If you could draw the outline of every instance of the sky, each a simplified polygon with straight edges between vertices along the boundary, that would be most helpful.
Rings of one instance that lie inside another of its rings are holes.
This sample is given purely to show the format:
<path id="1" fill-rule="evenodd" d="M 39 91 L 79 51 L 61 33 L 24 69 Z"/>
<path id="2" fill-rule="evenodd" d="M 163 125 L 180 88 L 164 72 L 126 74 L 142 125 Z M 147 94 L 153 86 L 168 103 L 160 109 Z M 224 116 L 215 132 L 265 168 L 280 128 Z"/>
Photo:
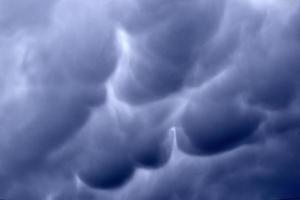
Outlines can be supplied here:
<path id="1" fill-rule="evenodd" d="M 0 199 L 11 200 L 222 200 L 275 200 L 300 197 L 300 2 L 295 0 L 96 0 L 0 0 Z"/>

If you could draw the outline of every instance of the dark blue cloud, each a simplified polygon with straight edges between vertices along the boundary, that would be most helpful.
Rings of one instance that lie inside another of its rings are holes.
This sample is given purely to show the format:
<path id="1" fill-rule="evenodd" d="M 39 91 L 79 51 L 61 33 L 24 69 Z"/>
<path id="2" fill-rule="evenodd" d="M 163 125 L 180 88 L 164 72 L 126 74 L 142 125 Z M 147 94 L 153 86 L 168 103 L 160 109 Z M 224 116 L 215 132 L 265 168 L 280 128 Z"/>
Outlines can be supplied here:
<path id="1" fill-rule="evenodd" d="M 169 131 L 170 127 L 170 123 L 168 119 L 170 113 L 170 109 L 172 109 L 172 102 L 165 102 L 171 105 L 165 105 L 165 103 L 161 105 L 156 104 L 150 105 L 146 108 L 137 111 L 133 116 L 126 119 L 123 123 L 123 130 L 126 131 L 127 137 L 127 143 L 129 144 L 129 148 L 136 163 L 145 167 L 159 167 L 165 164 L 168 160 L 170 156 L 172 145 L 172 137 Z"/>
<path id="2" fill-rule="evenodd" d="M 220 152 L 224 151 L 224 150 L 233 148 L 256 131 L 259 125 L 261 118 L 260 114 L 255 111 L 239 108 L 239 106 L 225 103 L 213 102 L 201 103 L 198 108 L 197 105 L 189 106 L 186 111 L 183 118 L 183 128 L 189 139 L 189 141 L 198 151 L 201 154 Z"/>
<path id="3" fill-rule="evenodd" d="M 131 73 L 127 75 L 122 74 L 119 76 L 127 76 L 120 78 L 116 85 L 120 97 L 131 103 L 141 103 L 156 100 L 171 94 L 179 90 L 183 85 L 187 74 L 196 62 L 201 48 L 215 33 L 218 27 L 219 22 L 223 12 L 223 3 L 218 1 L 204 2 L 191 1 L 187 3 L 178 2 L 172 3 L 163 3 L 159 1 L 149 3 L 149 8 L 142 4 L 140 10 L 135 10 L 130 14 L 130 18 L 127 23 L 125 22 L 124 28 L 132 38 L 132 51 L 133 55 L 129 57 L 128 71 Z M 136 26 L 140 26 L 142 23 L 147 29 L 133 28 Z M 141 13 L 146 16 L 138 17 Z M 158 11 L 155 7 L 159 7 Z"/>
<path id="4" fill-rule="evenodd" d="M 231 199 L 260 200 L 299 196 L 299 170 L 300 161 L 297 155 L 299 148 L 299 74 L 299 3 L 278 1 L 194 0 L 181 1 L 177 0 L 100 0 L 75 1 L 63 0 L 39 2 L 34 0 L 19 2 L 3 0 L 0 4 L 0 197 L 7 199 L 51 200 L 72 199 L 105 199 L 110 200 L 129 199 L 162 200 Z"/>
<path id="5" fill-rule="evenodd" d="M 89 186 L 95 188 L 101 189 L 106 189 L 118 187 L 125 183 L 132 175 L 134 171 L 133 165 L 132 164 L 125 155 L 124 156 L 121 151 L 114 154 L 110 154 L 106 156 L 101 154 L 97 155 L 102 158 L 98 161 L 96 156 L 90 159 L 89 162 L 85 163 L 87 166 L 79 171 L 79 176 L 83 182 L 84 182 Z"/>
<path id="6" fill-rule="evenodd" d="M 86 135 L 87 139 L 81 141 L 86 143 L 87 146 L 82 149 L 82 157 L 78 161 L 78 166 L 74 168 L 77 172 L 80 179 L 89 186 L 95 188 L 115 188 L 120 186 L 131 178 L 134 173 L 134 165 L 124 141 L 120 136 L 121 133 L 117 127 L 118 125 L 114 120 L 112 113 L 108 112 L 92 119 L 92 124 L 88 125 L 88 128 L 81 133 Z"/>

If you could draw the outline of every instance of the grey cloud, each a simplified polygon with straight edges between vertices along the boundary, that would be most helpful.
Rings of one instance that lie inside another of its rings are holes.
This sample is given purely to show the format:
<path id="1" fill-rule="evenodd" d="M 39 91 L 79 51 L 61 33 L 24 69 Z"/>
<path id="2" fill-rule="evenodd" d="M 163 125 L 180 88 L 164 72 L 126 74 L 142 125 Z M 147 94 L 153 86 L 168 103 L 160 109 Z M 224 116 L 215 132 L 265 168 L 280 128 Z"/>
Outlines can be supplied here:
<path id="1" fill-rule="evenodd" d="M 31 30 L 29 29 L 40 27 L 48 24 L 51 19 L 53 10 L 57 2 L 56 0 L 52 1 L 48 0 L 44 1 L 30 0 L 20 2 L 13 0 L 14 1 L 8 0 L 2 0 L 0 10 L 0 28 L 1 34 L 5 33 L 6 34 L 10 34 L 22 30 Z"/>

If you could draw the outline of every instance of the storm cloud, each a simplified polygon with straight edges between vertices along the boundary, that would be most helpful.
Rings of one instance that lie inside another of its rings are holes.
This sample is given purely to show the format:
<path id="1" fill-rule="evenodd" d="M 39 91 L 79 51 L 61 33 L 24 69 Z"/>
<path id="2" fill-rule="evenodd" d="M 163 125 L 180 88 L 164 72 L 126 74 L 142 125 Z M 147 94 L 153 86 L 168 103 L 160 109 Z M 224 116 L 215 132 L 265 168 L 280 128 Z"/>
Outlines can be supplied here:
<path id="1" fill-rule="evenodd" d="M 262 200 L 300 197 L 300 159 L 298 155 L 300 143 L 300 22 L 300 3 L 295 0 L 282 1 L 278 0 L 259 1 L 255 0 L 111 0 L 62 0 L 48 1 L 26 0 L 19 2 L 12 0 L 0 0 L 0 199 L 15 200 L 23 199 L 30 200 L 100 199 L 111 200 L 196 200 L 201 199 L 214 200 L 229 199 Z"/>

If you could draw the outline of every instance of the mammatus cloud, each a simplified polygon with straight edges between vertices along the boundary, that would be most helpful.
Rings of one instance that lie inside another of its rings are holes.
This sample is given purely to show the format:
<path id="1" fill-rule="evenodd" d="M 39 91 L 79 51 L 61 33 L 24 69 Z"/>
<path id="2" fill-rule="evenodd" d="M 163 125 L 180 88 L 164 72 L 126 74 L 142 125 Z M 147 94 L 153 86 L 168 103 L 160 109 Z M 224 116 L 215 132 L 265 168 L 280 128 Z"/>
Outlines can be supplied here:
<path id="1" fill-rule="evenodd" d="M 297 1 L 291 0 L 283 2 L 278 0 L 261 1 L 215 0 L 138 0 L 88 1 L 70 0 L 44 1 L 27 0 L 20 2 L 0 0 L 0 198 L 12 200 L 24 199 L 33 200 L 97 199 L 118 200 L 139 199 L 159 200 L 200 199 L 217 200 L 226 199 L 265 200 L 299 196 L 300 185 L 299 135 L 300 106 L 299 102 L 300 48 L 300 6 Z"/>

